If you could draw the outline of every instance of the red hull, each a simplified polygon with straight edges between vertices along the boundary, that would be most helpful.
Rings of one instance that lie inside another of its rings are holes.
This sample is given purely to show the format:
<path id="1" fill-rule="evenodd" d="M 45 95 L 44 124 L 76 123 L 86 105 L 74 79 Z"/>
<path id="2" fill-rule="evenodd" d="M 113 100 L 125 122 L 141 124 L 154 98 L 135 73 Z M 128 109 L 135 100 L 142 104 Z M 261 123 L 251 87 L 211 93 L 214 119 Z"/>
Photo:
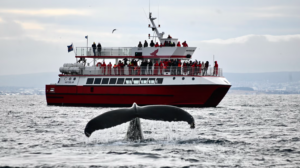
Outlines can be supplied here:
<path id="1" fill-rule="evenodd" d="M 152 104 L 171 105 L 185 107 L 216 107 L 229 90 L 230 86 L 222 85 L 173 85 L 165 86 L 167 85 L 153 86 L 68 86 L 50 85 L 46 85 L 46 97 L 48 105 L 77 106 L 92 106 L 115 107 L 130 107 L 134 102 L 140 105 L 154 105 Z M 55 88 L 53 93 L 50 88 Z"/>

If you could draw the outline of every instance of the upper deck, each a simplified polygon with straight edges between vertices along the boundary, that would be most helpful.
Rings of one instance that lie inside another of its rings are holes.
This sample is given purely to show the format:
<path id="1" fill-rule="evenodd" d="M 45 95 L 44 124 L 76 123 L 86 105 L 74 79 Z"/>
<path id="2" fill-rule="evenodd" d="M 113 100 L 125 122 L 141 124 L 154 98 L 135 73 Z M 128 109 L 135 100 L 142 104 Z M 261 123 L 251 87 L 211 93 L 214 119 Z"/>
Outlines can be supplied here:
<path id="1" fill-rule="evenodd" d="M 112 58 L 110 59 L 119 58 L 130 58 L 151 59 L 169 59 L 173 58 L 178 59 L 191 59 L 194 52 L 195 52 L 196 48 L 197 47 L 177 47 L 165 46 L 163 47 L 108 47 L 102 48 L 101 51 L 96 48 L 94 51 L 92 47 L 77 47 L 75 52 L 76 56 L 76 58 Z"/>

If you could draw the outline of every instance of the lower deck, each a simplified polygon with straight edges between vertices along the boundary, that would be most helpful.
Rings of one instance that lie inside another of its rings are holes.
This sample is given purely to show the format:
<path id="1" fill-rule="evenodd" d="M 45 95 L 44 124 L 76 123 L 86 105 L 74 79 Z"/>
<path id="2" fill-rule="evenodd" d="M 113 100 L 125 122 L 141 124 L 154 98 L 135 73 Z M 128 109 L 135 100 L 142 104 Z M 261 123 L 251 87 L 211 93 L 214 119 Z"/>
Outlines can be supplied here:
<path id="1" fill-rule="evenodd" d="M 140 85 L 136 86 L 130 85 L 131 86 L 126 85 L 120 86 L 116 85 L 112 86 L 106 85 L 92 85 L 78 86 L 56 85 L 46 85 L 46 97 L 48 105 L 73 106 L 91 106 L 114 107 L 130 107 L 134 102 L 140 105 L 152 105 L 156 104 L 165 105 L 170 105 L 188 107 L 216 107 L 226 94 L 228 91 L 231 85 L 201 85 Z"/>

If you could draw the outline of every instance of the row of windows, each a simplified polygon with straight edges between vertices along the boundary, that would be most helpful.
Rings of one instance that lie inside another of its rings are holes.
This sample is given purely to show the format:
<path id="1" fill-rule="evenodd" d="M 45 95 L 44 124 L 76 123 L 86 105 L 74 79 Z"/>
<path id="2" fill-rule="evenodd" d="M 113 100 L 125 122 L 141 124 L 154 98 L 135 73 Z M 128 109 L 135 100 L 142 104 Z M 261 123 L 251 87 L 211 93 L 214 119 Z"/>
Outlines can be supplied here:
<path id="1" fill-rule="evenodd" d="M 86 84 L 162 84 L 163 82 L 163 78 L 88 78 L 86 82 Z"/>

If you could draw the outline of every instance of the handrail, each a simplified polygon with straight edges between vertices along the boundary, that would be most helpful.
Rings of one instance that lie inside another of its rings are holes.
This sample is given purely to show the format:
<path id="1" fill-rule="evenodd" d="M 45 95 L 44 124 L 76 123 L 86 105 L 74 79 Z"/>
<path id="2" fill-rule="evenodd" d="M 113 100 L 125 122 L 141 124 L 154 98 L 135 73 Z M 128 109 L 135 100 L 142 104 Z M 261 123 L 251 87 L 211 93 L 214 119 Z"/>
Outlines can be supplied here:
<path id="1" fill-rule="evenodd" d="M 220 68 L 208 67 L 207 69 L 203 68 L 195 67 L 183 67 L 169 66 L 165 67 L 157 66 L 133 66 L 127 67 L 129 66 L 111 68 L 108 66 L 96 67 L 98 66 L 92 66 L 90 67 L 64 67 L 60 69 L 60 73 L 61 72 L 66 75 L 77 75 L 75 74 L 82 75 L 159 75 L 168 76 L 172 75 L 191 76 L 216 76 L 223 77 L 223 72 L 222 68 Z"/>
<path id="2" fill-rule="evenodd" d="M 77 47 L 75 53 L 76 56 L 130 56 L 130 50 L 134 47 L 105 47 L 101 48 L 101 50 L 97 48 L 93 49 L 92 47 Z"/>

